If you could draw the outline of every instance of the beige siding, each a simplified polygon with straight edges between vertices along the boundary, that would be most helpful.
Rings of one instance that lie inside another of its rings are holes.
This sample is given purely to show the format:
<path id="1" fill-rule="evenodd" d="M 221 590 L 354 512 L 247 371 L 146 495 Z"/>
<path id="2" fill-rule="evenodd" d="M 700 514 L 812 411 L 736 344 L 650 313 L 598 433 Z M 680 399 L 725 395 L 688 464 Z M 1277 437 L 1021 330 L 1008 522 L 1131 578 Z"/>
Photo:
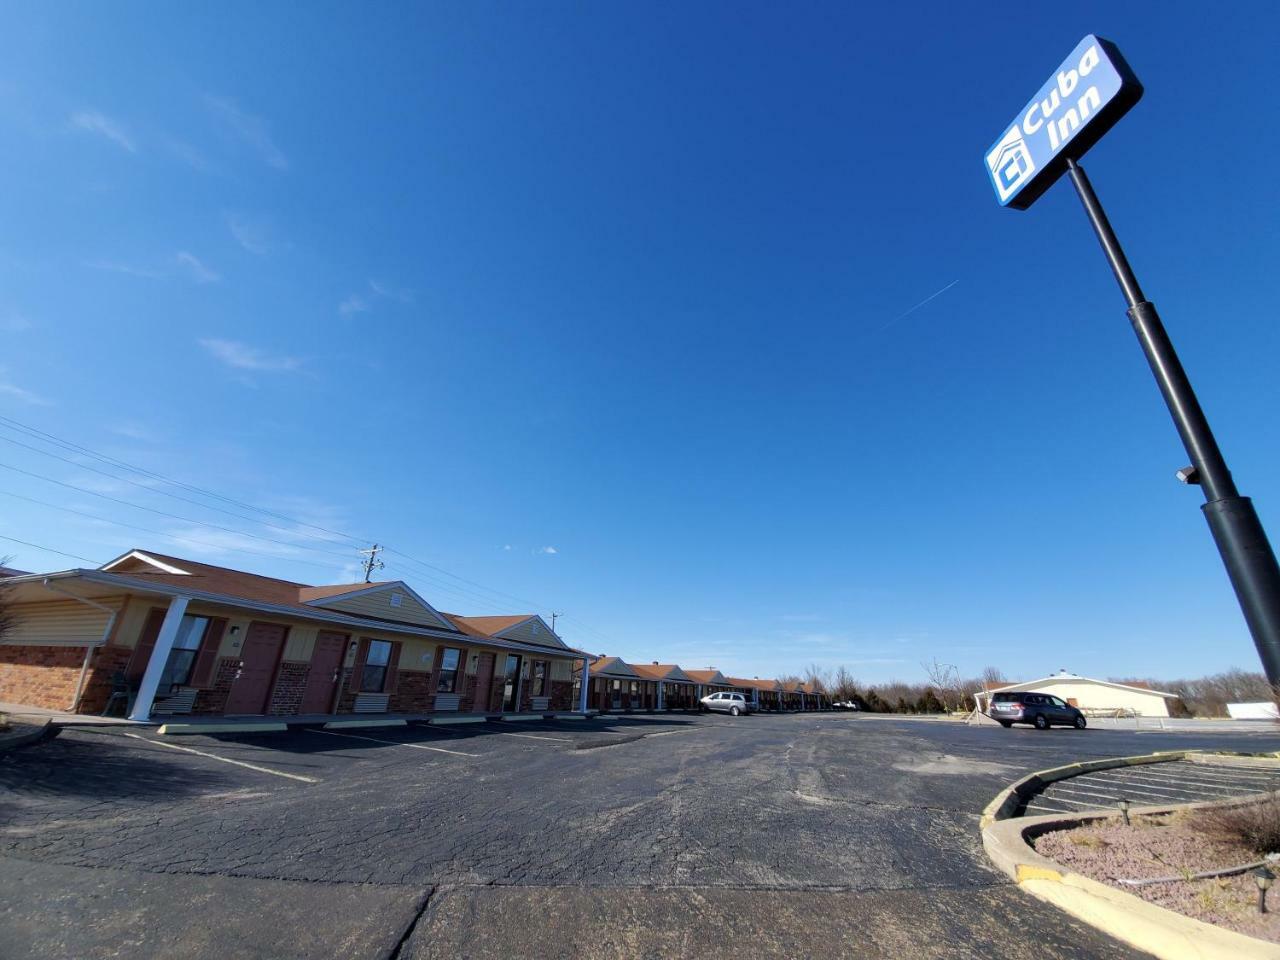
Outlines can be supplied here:
<path id="1" fill-rule="evenodd" d="M 423 626 L 452 628 L 443 618 L 434 614 L 402 589 L 390 588 L 352 598 L 328 600 L 313 605 L 357 616 L 389 620 Z M 400 598 L 399 606 L 392 606 L 392 599 L 397 594 Z"/>
<path id="2" fill-rule="evenodd" d="M 551 663 L 551 679 L 557 681 L 569 681 L 572 677 L 572 671 L 573 661 L 558 659 L 554 659 Z"/>
<path id="3" fill-rule="evenodd" d="M 1050 680 L 1024 689 L 1050 694 L 1065 700 L 1075 700 L 1081 709 L 1113 709 L 1134 710 L 1139 716 L 1156 717 L 1169 717 L 1167 699 L 1152 692 L 1121 689 L 1086 681 L 1072 680 L 1054 681 Z"/>
<path id="4" fill-rule="evenodd" d="M 110 614 L 81 602 L 69 600 L 29 604 L 14 604 L 9 609 L 16 622 L 6 636 L 4 643 L 47 646 L 77 646 L 98 645 L 102 643 Z M 118 597 L 105 601 L 94 601 L 117 610 L 122 606 L 123 599 Z"/>
<path id="5" fill-rule="evenodd" d="M 152 608 L 157 605 L 151 598 L 132 596 L 127 606 L 122 612 L 115 627 L 112 641 L 113 645 L 131 648 L 135 647 L 147 618 Z"/>
<path id="6" fill-rule="evenodd" d="M 502 632 L 499 636 L 504 639 L 520 642 L 532 643 L 552 647 L 562 647 L 566 645 L 553 635 L 536 617 L 509 630 Z"/>

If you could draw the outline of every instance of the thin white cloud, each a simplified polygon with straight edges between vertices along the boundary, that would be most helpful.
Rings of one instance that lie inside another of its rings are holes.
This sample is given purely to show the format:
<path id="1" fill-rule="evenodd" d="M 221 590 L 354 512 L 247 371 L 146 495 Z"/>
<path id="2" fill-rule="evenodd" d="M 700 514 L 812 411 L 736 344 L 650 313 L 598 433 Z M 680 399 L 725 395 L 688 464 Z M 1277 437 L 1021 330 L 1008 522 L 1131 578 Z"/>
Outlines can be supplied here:
<path id="1" fill-rule="evenodd" d="M 513 549 L 511 544 L 505 544 L 502 548 L 504 552 L 509 552 Z"/>
<path id="2" fill-rule="evenodd" d="M 136 153 L 137 149 L 134 142 L 122 125 L 101 113 L 94 111 L 80 111 L 71 116 L 70 121 L 75 127 L 107 138 L 123 149 L 131 153 Z"/>
<path id="3" fill-rule="evenodd" d="M 86 261 L 85 266 L 98 270 L 117 273 L 140 278 L 153 279 L 159 278 L 163 275 L 156 271 L 116 261 Z"/>
<path id="4" fill-rule="evenodd" d="M 166 531 L 167 536 L 181 545 L 185 554 L 200 556 L 218 556 L 223 554 L 242 552 L 259 555 L 266 554 L 282 557 L 293 557 L 301 555 L 302 549 L 285 544 L 269 542 L 246 535 L 203 527 L 194 526 L 183 528 L 172 528 Z"/>
<path id="5" fill-rule="evenodd" d="M 29 330 L 32 326 L 31 320 L 22 314 L 12 313 L 0 319 L 0 332 L 11 333 L 17 333 Z"/>
<path id="6" fill-rule="evenodd" d="M 536 553 L 546 555 L 554 555 L 559 553 L 556 547 L 548 545 L 540 548 L 535 551 Z"/>
<path id="7" fill-rule="evenodd" d="M 135 421 L 124 421 L 111 424 L 107 428 L 110 432 L 132 440 L 146 442 L 154 442 L 158 440 L 157 435 L 146 426 Z"/>
<path id="8" fill-rule="evenodd" d="M 278 249 L 280 245 L 275 238 L 270 224 L 263 220 L 239 213 L 227 213 L 226 218 L 227 226 L 235 240 L 247 251 L 260 256 L 268 254 Z"/>
<path id="9" fill-rule="evenodd" d="M 352 294 L 338 305 L 338 312 L 344 316 L 351 316 L 355 314 L 369 311 L 371 309 L 369 303 L 363 298 L 356 294 Z"/>
<path id="10" fill-rule="evenodd" d="M 370 279 L 369 284 L 370 288 L 374 293 L 380 297 L 397 301 L 403 303 L 408 303 L 412 301 L 413 297 L 413 292 L 406 289 L 399 289 L 376 280 Z"/>
<path id="11" fill-rule="evenodd" d="M 163 142 L 167 150 L 197 172 L 206 173 L 212 169 L 211 164 L 202 152 L 190 144 L 183 141 L 168 138 Z"/>
<path id="12" fill-rule="evenodd" d="M 0 370 L 0 397 L 9 397 L 27 405 L 38 406 L 51 406 L 53 401 L 20 386 L 8 380 L 4 370 Z"/>
<path id="13" fill-rule="evenodd" d="M 272 139 L 266 122 L 261 118 L 242 111 L 235 102 L 229 99 L 206 94 L 204 100 L 206 106 L 228 131 L 257 152 L 265 163 L 281 172 L 288 169 L 288 160 Z"/>
<path id="14" fill-rule="evenodd" d="M 199 339 L 199 345 L 217 360 L 235 369 L 265 372 L 284 372 L 298 370 L 303 362 L 298 358 L 282 355 L 278 356 L 269 354 L 256 347 L 242 342 L 215 338 Z"/>
<path id="15" fill-rule="evenodd" d="M 179 251 L 176 255 L 177 262 L 183 267 L 190 278 L 200 284 L 215 282 L 221 279 L 220 274 L 210 268 L 195 256 L 187 251 Z"/>

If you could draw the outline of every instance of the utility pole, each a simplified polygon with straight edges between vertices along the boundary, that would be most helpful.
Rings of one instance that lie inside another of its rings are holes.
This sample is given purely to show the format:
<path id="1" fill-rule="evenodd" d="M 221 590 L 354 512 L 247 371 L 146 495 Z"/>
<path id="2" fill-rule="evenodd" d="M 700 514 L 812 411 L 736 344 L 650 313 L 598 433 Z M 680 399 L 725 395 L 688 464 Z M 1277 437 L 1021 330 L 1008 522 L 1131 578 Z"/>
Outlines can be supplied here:
<path id="1" fill-rule="evenodd" d="M 370 549 L 358 551 L 367 557 L 360 563 L 364 572 L 364 582 L 367 583 L 371 582 L 372 572 L 376 569 L 383 569 L 385 565 L 377 556 L 384 548 L 375 543 Z"/>
<path id="2" fill-rule="evenodd" d="M 551 626 L 552 632 L 558 636 L 556 633 L 556 622 L 559 617 L 563 615 L 561 612 L 557 612 L 553 611 L 551 614 Z"/>

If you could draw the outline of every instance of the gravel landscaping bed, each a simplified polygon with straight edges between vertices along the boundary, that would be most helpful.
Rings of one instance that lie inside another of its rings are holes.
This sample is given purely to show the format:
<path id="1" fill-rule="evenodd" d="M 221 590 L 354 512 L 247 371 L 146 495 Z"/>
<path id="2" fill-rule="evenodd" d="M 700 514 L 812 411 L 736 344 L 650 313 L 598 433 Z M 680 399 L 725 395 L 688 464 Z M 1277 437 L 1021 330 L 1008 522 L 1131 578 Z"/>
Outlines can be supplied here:
<path id="1" fill-rule="evenodd" d="M 1193 874 L 1251 863 L 1263 858 L 1245 843 L 1209 835 L 1193 813 L 1181 811 L 1157 816 L 1135 816 L 1131 826 L 1109 820 L 1039 835 L 1033 843 L 1037 852 L 1081 874 L 1136 895 L 1152 903 L 1196 919 L 1265 940 L 1280 942 L 1280 883 L 1269 892 L 1268 914 L 1257 913 L 1257 888 L 1251 872 L 1229 877 L 1134 886 L 1117 881 Z"/>

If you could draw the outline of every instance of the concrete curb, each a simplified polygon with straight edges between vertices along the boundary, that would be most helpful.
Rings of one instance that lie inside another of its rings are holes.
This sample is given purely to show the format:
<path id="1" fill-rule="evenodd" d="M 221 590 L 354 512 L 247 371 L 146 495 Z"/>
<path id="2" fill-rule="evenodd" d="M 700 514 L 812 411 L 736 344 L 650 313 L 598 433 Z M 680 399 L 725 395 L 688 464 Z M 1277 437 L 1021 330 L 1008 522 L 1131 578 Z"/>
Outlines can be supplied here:
<path id="1" fill-rule="evenodd" d="M 0 734 L 0 754 L 9 751 L 41 741 L 47 737 L 51 738 L 58 735 L 59 729 L 55 726 L 51 725 L 48 718 L 35 718 L 31 721 L 23 720 L 16 720 L 11 717 L 11 727 Z M 17 729 L 21 727 L 31 729 Z"/>
<path id="2" fill-rule="evenodd" d="M 288 725 L 282 722 L 263 722 L 261 723 L 241 723 L 229 724 L 209 723 L 167 723 L 158 727 L 157 735 L 197 735 L 217 733 L 238 733 L 283 732 L 289 730 Z"/>
<path id="3" fill-rule="evenodd" d="M 997 795 L 985 808 L 980 818 L 980 828 L 984 830 L 994 822 L 1007 819 L 1031 797 L 1040 792 L 1049 784 L 1086 773 L 1109 769 L 1158 763 L 1185 759 L 1197 751 L 1166 751 L 1146 755 L 1081 762 L 1036 772 L 1016 782 Z"/>
<path id="4" fill-rule="evenodd" d="M 1028 792 L 1053 782 L 1091 771 L 1183 759 L 1202 760 L 1203 752 L 1181 751 L 1074 764 L 1030 775 L 999 794 L 982 814 L 982 845 L 996 867 L 1027 892 L 1054 905 L 1099 930 L 1163 960 L 1240 960 L 1241 956 L 1265 960 L 1280 960 L 1280 946 L 1190 918 L 1150 903 L 1137 896 L 1078 874 L 1035 852 L 1030 841 L 1041 833 L 1119 817 L 1119 812 L 1102 811 L 1008 819 L 1010 811 L 1020 805 Z M 1246 802 L 1247 798 L 1132 808 L 1130 816 L 1153 814 Z"/>
<path id="5" fill-rule="evenodd" d="M 331 721 L 324 723 L 322 729 L 369 728 L 403 727 L 409 725 L 405 719 L 355 719 L 353 720 L 343 720 Z"/>
<path id="6" fill-rule="evenodd" d="M 488 718 L 484 715 L 461 715 L 463 716 L 443 717 L 432 717 L 425 722 L 429 725 L 452 725 L 476 723 L 486 723 Z"/>

